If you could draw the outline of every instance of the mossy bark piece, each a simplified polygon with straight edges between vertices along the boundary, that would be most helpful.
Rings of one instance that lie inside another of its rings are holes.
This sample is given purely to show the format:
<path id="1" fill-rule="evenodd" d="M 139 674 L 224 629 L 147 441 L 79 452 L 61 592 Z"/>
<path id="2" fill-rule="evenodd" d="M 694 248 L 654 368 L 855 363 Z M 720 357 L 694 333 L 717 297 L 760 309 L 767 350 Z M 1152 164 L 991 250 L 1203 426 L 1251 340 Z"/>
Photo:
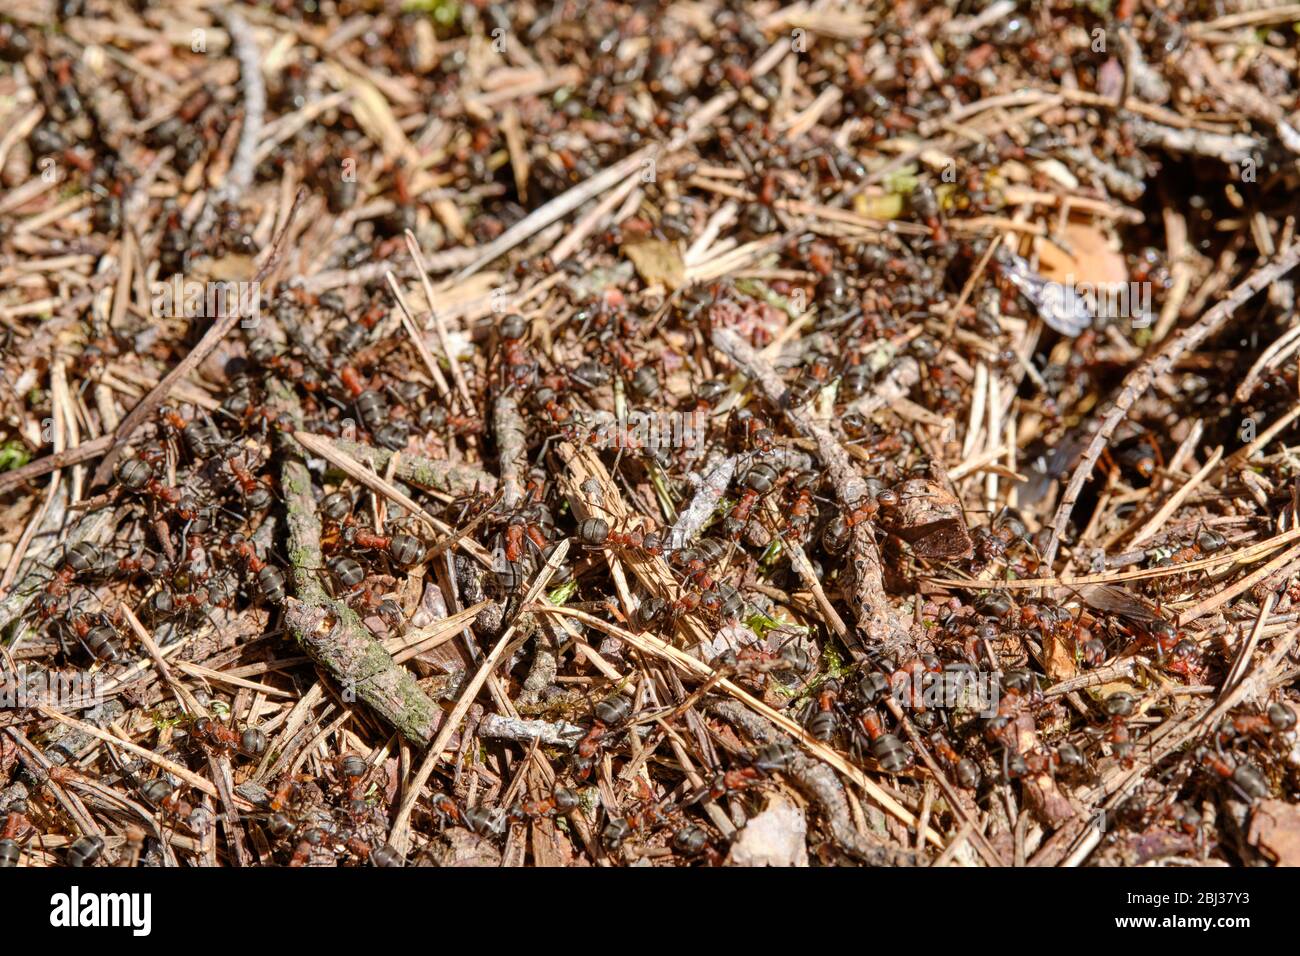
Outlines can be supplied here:
<path id="1" fill-rule="evenodd" d="M 467 494 L 476 491 L 491 493 L 496 491 L 497 479 L 493 475 L 467 464 L 402 453 L 395 474 L 397 478 L 419 487 L 449 494 Z M 367 444 L 344 440 L 330 440 L 334 446 L 356 460 L 369 466 L 379 473 L 384 473 L 394 453 L 386 449 L 377 448 Z"/>
<path id="2" fill-rule="evenodd" d="M 394 660 L 350 607 L 329 595 L 318 576 L 324 562 L 320 546 L 321 526 L 317 515 L 308 471 L 301 459 L 291 455 L 282 468 L 281 476 L 288 514 L 289 554 L 292 565 L 292 580 L 296 597 L 287 600 L 285 623 L 307 655 L 338 681 L 346 698 L 355 695 L 411 742 L 423 747 L 430 743 L 442 716 L 441 711 L 418 685 L 414 676 Z"/>

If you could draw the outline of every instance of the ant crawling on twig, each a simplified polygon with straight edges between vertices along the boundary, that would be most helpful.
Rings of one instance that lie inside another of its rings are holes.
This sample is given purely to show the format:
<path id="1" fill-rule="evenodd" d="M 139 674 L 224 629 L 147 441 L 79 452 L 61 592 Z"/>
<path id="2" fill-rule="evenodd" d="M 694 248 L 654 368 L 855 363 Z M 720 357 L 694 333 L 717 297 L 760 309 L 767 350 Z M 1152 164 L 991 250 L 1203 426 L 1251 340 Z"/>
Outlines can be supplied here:
<path id="1" fill-rule="evenodd" d="M 584 780 L 589 777 L 598 756 L 604 746 L 604 742 L 611 732 L 621 727 L 633 713 L 634 704 L 631 698 L 623 694 L 619 693 L 596 704 L 592 711 L 594 719 L 589 729 L 576 746 L 572 763 L 574 771 L 579 778 Z"/>
<path id="2" fill-rule="evenodd" d="M 670 801 L 655 798 L 645 780 L 637 777 L 640 798 L 635 808 L 623 817 L 611 818 L 601 835 L 605 847 L 611 851 L 618 851 L 631 834 L 647 835 L 657 829 L 670 826 L 680 814 L 680 809 Z"/>
<path id="3" fill-rule="evenodd" d="M 283 604 L 287 596 L 288 581 L 283 572 L 278 568 L 262 560 L 258 555 L 253 543 L 238 532 L 229 537 L 227 544 L 242 561 L 247 572 L 254 580 L 262 596 L 271 604 Z"/>
<path id="4" fill-rule="evenodd" d="M 206 750 L 228 756 L 238 754 L 252 758 L 260 757 L 267 749 L 268 742 L 265 732 L 257 728 L 247 727 L 241 731 L 237 731 L 204 714 L 196 718 L 191 725 L 191 739 Z"/>
<path id="5" fill-rule="evenodd" d="M 791 674 L 806 678 L 815 673 L 817 663 L 801 645 L 798 632 L 791 634 L 776 647 L 772 647 L 764 641 L 757 641 L 734 650 L 729 648 L 717 657 L 714 662 L 719 669 L 740 677 L 750 677 L 774 672 Z"/>
<path id="6" fill-rule="evenodd" d="M 32 590 L 39 591 L 35 600 L 38 619 L 45 621 L 73 605 L 73 586 L 78 582 L 90 582 L 110 576 L 115 569 L 104 549 L 90 541 L 79 541 L 65 547 L 62 558 L 43 585 L 37 585 Z"/>
<path id="7" fill-rule="evenodd" d="M 120 664 L 126 660 L 125 650 L 117 631 L 106 615 L 101 612 L 90 614 L 78 611 L 74 608 L 70 611 L 66 618 L 57 623 L 61 633 L 72 633 L 90 655 L 97 660 L 112 664 Z"/>
<path id="8" fill-rule="evenodd" d="M 227 441 L 211 418 L 205 414 L 187 419 L 175 408 L 164 405 L 159 410 L 158 415 L 167 431 L 175 438 L 179 438 L 196 463 L 204 463 L 227 447 Z"/>
<path id="9" fill-rule="evenodd" d="M 1195 753 L 1196 760 L 1210 771 L 1227 782 L 1233 790 L 1249 803 L 1268 797 L 1272 791 L 1266 776 L 1253 764 L 1246 761 L 1236 761 L 1231 758 L 1204 747 L 1199 747 Z"/>
<path id="10" fill-rule="evenodd" d="M 845 706 L 841 701 L 842 683 L 834 677 L 828 677 L 817 689 L 815 694 L 804 704 L 799 720 L 806 728 L 811 736 L 819 741 L 828 742 L 834 739 L 842 727 L 848 725 L 851 719 Z"/>
<path id="11" fill-rule="evenodd" d="M 1257 749 L 1264 756 L 1274 758 L 1279 752 L 1286 753 L 1292 745 L 1297 721 L 1296 710 L 1288 704 L 1275 701 L 1269 704 L 1263 713 L 1239 713 L 1226 716 L 1215 731 L 1213 739 L 1215 752 L 1224 759 L 1229 759 L 1224 748 L 1236 748 L 1240 750 Z"/>
<path id="12" fill-rule="evenodd" d="M 782 738 L 760 747 L 749 753 L 746 765 L 717 773 L 709 783 L 682 801 L 682 806 L 686 807 L 707 801 L 714 801 L 726 796 L 733 795 L 760 784 L 769 773 L 789 770 L 799 754 L 798 748 L 792 741 Z"/>
<path id="13" fill-rule="evenodd" d="M 580 805 L 580 797 L 574 790 L 563 787 L 556 787 L 548 797 L 525 799 L 509 810 L 509 815 L 514 819 L 527 819 L 531 820 L 561 816 L 570 813 Z"/>

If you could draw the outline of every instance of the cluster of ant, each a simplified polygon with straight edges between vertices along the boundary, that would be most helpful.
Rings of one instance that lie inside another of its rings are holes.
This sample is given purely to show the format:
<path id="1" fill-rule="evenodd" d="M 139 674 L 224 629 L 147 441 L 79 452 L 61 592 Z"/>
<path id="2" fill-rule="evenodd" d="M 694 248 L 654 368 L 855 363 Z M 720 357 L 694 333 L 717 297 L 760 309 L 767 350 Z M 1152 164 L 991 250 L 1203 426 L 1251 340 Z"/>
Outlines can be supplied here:
<path id="1" fill-rule="evenodd" d="M 740 765 L 715 772 L 708 781 L 697 787 L 685 787 L 675 796 L 656 797 L 647 781 L 637 778 L 632 804 L 624 808 L 606 806 L 599 832 L 600 845 L 607 853 L 616 854 L 630 849 L 633 843 L 644 845 L 658 834 L 665 833 L 667 845 L 681 859 L 702 861 L 707 865 L 721 865 L 723 854 L 718 836 L 694 812 L 700 805 L 742 793 L 770 779 L 770 774 L 789 769 L 798 751 L 791 743 L 782 741 L 757 748 L 744 756 Z M 567 761 L 566 784 L 557 783 L 549 795 L 521 800 L 510 807 L 464 806 L 445 793 L 436 793 L 430 803 L 440 826 L 459 825 L 489 839 L 504 837 L 511 825 L 546 818 L 567 817 L 583 808 L 582 788 L 590 786 L 592 772 L 604 753 L 617 746 L 620 735 L 633 732 L 635 704 L 628 694 L 618 693 L 594 704 L 589 725 Z"/>
<path id="2" fill-rule="evenodd" d="M 1036 83 L 1100 90 L 1104 59 L 1061 54 L 1055 39 L 1091 19 L 1082 7 L 988 26 L 988 43 L 939 45 L 918 61 L 913 10 L 886 10 L 867 37 L 823 38 L 805 53 L 800 81 L 825 111 L 805 136 L 786 136 L 782 80 L 754 69 L 775 39 L 754 12 L 720 8 L 707 23 L 646 16 L 596 4 L 579 26 L 598 53 L 556 109 L 520 109 L 515 132 L 532 154 L 521 164 L 504 125 L 458 119 L 433 169 L 363 155 L 368 142 L 344 111 L 327 111 L 295 135 L 270 143 L 254 182 L 278 182 L 281 168 L 300 168 L 336 215 L 377 200 L 394 208 L 360 222 L 321 263 L 348 272 L 395 257 L 409 228 L 427 238 L 429 183 L 481 194 L 466 229 L 480 245 L 501 235 L 537 207 L 645 146 L 691 133 L 693 155 L 661 162 L 632 214 L 589 240 L 578 257 L 515 262 L 522 311 L 535 284 L 548 283 L 547 321 L 510 310 L 464 327 L 479 352 L 455 387 L 425 377 L 382 282 L 359 279 L 338 292 L 283 291 L 267 319 L 249 331 L 216 409 L 161 409 L 151 438 L 116 465 L 110 504 L 128 504 L 118 546 L 70 542 L 35 594 L 29 623 L 52 634 L 65 653 L 121 666 L 131 640 L 114 606 L 130 604 L 165 643 L 208 618 L 286 599 L 291 583 L 269 520 L 277 510 L 273 433 L 297 428 L 386 450 L 489 461 L 503 443 L 488 409 L 518 405 L 531 470 L 521 500 L 500 508 L 490 494 L 466 493 L 450 503 L 413 491 L 420 504 L 458 529 L 482 519 L 467 539 L 498 557 L 486 579 L 500 596 L 516 596 L 567 534 L 588 559 L 597 549 L 665 559 L 679 585 L 674 595 L 645 595 L 630 612 L 632 628 L 669 631 L 686 615 L 723 625 L 744 619 L 759 588 L 792 594 L 803 586 L 780 557 L 783 545 L 799 543 L 828 595 L 843 594 L 859 531 L 880 532 L 891 574 L 900 551 L 888 528 L 903 511 L 906 486 L 929 475 L 925 437 L 862 408 L 900 358 L 920 369 L 915 398 L 940 417 L 962 418 L 971 395 L 959 367 L 1033 368 L 1016 398 L 1040 423 L 1045 448 L 1063 439 L 1111 369 L 1101 323 L 1070 330 L 1073 347 L 1018 356 L 1011 327 L 1040 318 L 1058 332 L 1071 318 L 1051 311 L 1043 280 L 1022 257 L 958 239 L 958 216 L 1003 214 L 1003 166 L 1076 166 L 1073 143 L 1042 117 L 951 145 L 953 176 L 923 167 L 890 193 L 899 227 L 877 242 L 832 239 L 788 227 L 791 205 L 861 199 L 872 175 L 859 153 L 996 94 L 995 55 Z M 922 609 L 927 647 L 903 662 L 883 658 L 827 678 L 796 650 L 739 649 L 721 656 L 718 667 L 745 680 L 785 668 L 804 677 L 798 714 L 813 736 L 888 774 L 919 772 L 911 728 L 963 788 L 1040 773 L 1085 774 L 1102 754 L 1128 764 L 1143 750 L 1133 694 L 1101 700 L 1084 746 L 1037 729 L 1065 710 L 1043 695 L 1027 651 L 1062 645 L 1084 669 L 1139 652 L 1167 679 L 1209 684 L 1220 661 L 1158 606 L 1098 589 L 1071 602 L 993 589 L 969 601 Z M 160 122 L 143 79 L 121 85 L 129 123 L 108 123 L 95 74 L 61 51 L 31 80 L 41 114 L 26 141 L 35 173 L 51 157 L 94 196 L 94 228 L 120 235 L 134 173 L 115 157 L 115 127 L 133 127 L 167 168 L 158 249 L 162 274 L 188 273 L 195 256 L 256 252 L 249 217 L 221 208 L 219 228 L 195 229 L 173 185 L 207 167 L 232 130 L 227 96 L 203 80 Z M 427 561 L 430 542 L 399 522 L 374 527 L 348 484 L 317 488 L 326 575 L 339 594 L 398 631 L 405 613 L 384 585 Z M 591 265 L 648 240 L 685 244 L 710 230 L 724 242 L 771 241 L 763 284 L 722 278 L 675 291 L 647 307 L 610 287 L 593 292 Z M 376 18 L 358 36 L 335 28 L 352 3 L 297 12 L 338 39 L 337 51 L 378 76 L 401 76 L 421 103 L 453 95 L 471 63 L 458 53 L 426 62 L 417 11 Z M 572 515 L 546 458 L 557 439 L 608 450 L 615 480 L 637 496 L 637 519 Z M 1025 517 L 1004 511 L 971 530 L 969 552 L 910 556 L 996 581 L 1036 576 L 1042 542 Z M 1255 797 L 1278 784 L 1263 772 L 1268 742 L 1290 730 L 1276 701 L 1264 714 L 1235 714 L 1198 756 L 1208 772 Z M 785 392 L 774 402 L 687 359 L 717 327 L 736 329 L 757 347 L 779 346 Z M 694 541 L 671 541 L 641 492 L 652 486 L 674 507 L 690 499 L 714 449 L 737 461 L 723 500 Z M 958 725 L 953 714 L 893 688 L 987 665 L 1001 676 L 995 714 Z M 388 856 L 338 806 L 327 823 L 290 819 L 276 836 L 294 861 L 322 853 L 377 862 Z M 839 502 L 819 462 L 790 435 L 792 414 L 823 421 L 871 476 L 861 502 Z M 524 37 L 533 48 L 575 28 L 542 8 L 463 4 L 455 31 Z M 280 118 L 301 111 L 329 82 L 311 44 L 299 44 L 269 79 L 268 109 Z M 1164 466 L 1159 440 L 1142 434 L 1119 440 L 1103 462 L 1136 483 L 1153 480 Z M 628 720 L 631 703 L 618 696 L 601 704 L 573 759 L 578 780 Z M 1203 527 L 1144 556 L 1166 571 L 1223 550 L 1225 534 Z M 961 286 L 985 268 L 990 272 L 942 336 L 930 312 L 936 288 Z M 1124 119 L 1104 180 L 1143 180 L 1147 160 Z M 550 582 L 603 601 L 611 590 L 598 560 L 564 565 Z M 734 215 L 715 217 L 697 189 L 705 168 L 736 170 Z M 676 817 L 643 794 L 645 806 L 607 829 L 608 844 Z M 254 753 L 257 738 L 196 722 L 194 738 L 220 753 Z M 708 793 L 736 791 L 781 763 L 769 753 L 711 783 Z M 42 38 L 0 23 L 0 58 L 28 59 Z M 1163 255 L 1145 249 L 1128 263 L 1135 281 L 1170 282 Z M 1178 25 L 1156 11 L 1137 40 L 1173 49 Z M 124 352 L 118 329 L 85 349 L 85 372 Z M 626 411 L 692 425 L 649 436 L 621 425 Z M 697 106 L 721 91 L 735 94 L 725 116 L 696 130 Z M 348 761 L 320 793 L 350 793 L 367 777 Z M 482 575 L 457 558 L 459 598 L 478 602 Z M 504 189 L 492 157 L 509 153 L 521 179 Z M 539 813 L 569 809 L 573 790 L 558 789 Z M 796 343 L 780 333 L 807 310 L 813 313 Z M 456 811 L 472 829 L 490 829 L 484 810 Z M 319 805 L 305 787 L 285 807 Z M 362 182 L 336 171 L 361 159 Z M 825 134 L 849 121 L 853 143 Z M 1295 394 L 1283 375 L 1269 400 Z M 155 777 L 151 805 L 172 799 Z M 881 55 L 901 68 L 872 72 Z M 938 71 L 945 84 L 915 82 Z"/>

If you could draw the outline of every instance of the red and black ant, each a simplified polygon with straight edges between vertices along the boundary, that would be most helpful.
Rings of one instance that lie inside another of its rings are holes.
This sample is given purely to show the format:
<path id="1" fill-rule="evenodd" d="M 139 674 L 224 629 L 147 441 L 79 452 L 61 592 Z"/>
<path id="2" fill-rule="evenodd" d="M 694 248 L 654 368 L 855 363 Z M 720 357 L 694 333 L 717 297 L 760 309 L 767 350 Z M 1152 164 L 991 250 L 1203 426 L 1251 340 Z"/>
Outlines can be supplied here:
<path id="1" fill-rule="evenodd" d="M 511 313 L 502 318 L 498 328 L 503 342 L 501 354 L 502 376 L 507 387 L 523 387 L 532 382 L 537 375 L 539 365 L 526 344 L 530 324 L 522 315 Z"/>
<path id="2" fill-rule="evenodd" d="M 611 545 L 652 555 L 662 554 L 663 549 L 662 539 L 658 532 L 634 530 L 626 532 L 613 530 L 604 518 L 592 517 L 582 521 L 578 526 L 577 535 L 580 542 L 590 547 L 601 547 Z"/>
<path id="3" fill-rule="evenodd" d="M 1272 791 L 1265 775 L 1250 762 L 1236 762 L 1207 748 L 1201 747 L 1195 752 L 1199 762 L 1215 774 L 1229 783 L 1248 803 L 1268 797 Z"/>
<path id="4" fill-rule="evenodd" d="M 886 731 L 877 712 L 872 708 L 863 708 L 858 714 L 855 729 L 860 731 L 871 754 L 883 771 L 893 774 L 901 773 L 910 767 L 914 761 L 910 747 L 894 734 Z M 860 754 L 862 750 L 862 739 L 855 735 L 853 742 L 854 752 Z"/>
<path id="5" fill-rule="evenodd" d="M 787 488 L 787 499 L 784 514 L 788 533 L 797 541 L 803 542 L 807 537 L 817 511 L 816 501 L 817 497 L 813 490 L 820 480 L 820 474 L 810 471 L 798 472 Z"/>
<path id="6" fill-rule="evenodd" d="M 1215 737 L 1216 749 L 1221 750 L 1223 746 L 1237 740 L 1253 738 L 1270 742 L 1295 728 L 1297 721 L 1296 711 L 1290 706 L 1277 702 L 1271 702 L 1263 714 L 1239 714 L 1227 717 L 1221 722 Z"/>
<path id="7" fill-rule="evenodd" d="M 159 411 L 159 415 L 165 425 L 175 436 L 179 436 L 197 461 L 205 461 L 225 446 L 226 441 L 210 418 L 194 418 L 187 420 L 175 409 L 164 405 Z"/>
<path id="8" fill-rule="evenodd" d="M 603 742 L 610 732 L 625 723 L 632 713 L 633 701 L 625 695 L 618 694 L 596 704 L 593 710 L 594 719 L 587 732 L 575 747 L 574 769 L 579 779 L 586 779 L 590 774 L 594 766 L 596 758 L 603 747 Z"/>
<path id="9" fill-rule="evenodd" d="M 751 466 L 742 479 L 743 491 L 724 519 L 723 526 L 727 534 L 734 540 L 739 540 L 748 524 L 752 513 L 761 496 L 773 490 L 781 477 L 773 465 L 760 461 Z"/>
<path id="10" fill-rule="evenodd" d="M 19 798 L 11 801 L 5 809 L 4 825 L 0 830 L 0 868 L 12 868 L 17 866 L 21 860 L 23 846 L 37 833 L 28 816 L 28 805 L 25 799 Z"/>
<path id="11" fill-rule="evenodd" d="M 245 506 L 250 512 L 258 513 L 266 511 L 274 503 L 274 494 L 267 480 L 254 476 L 241 460 L 239 456 L 233 456 L 225 459 L 225 463 L 240 491 Z"/>
<path id="12" fill-rule="evenodd" d="M 117 632 L 103 613 L 92 615 L 75 612 L 70 614 L 60 626 L 73 634 L 93 658 L 112 664 L 117 664 L 125 661 L 125 652 Z"/>
<path id="13" fill-rule="evenodd" d="M 510 810 L 510 815 L 517 819 L 542 819 L 566 814 L 579 807 L 580 799 L 576 791 L 563 787 L 556 787 L 550 796 L 544 798 L 526 799 Z"/>
<path id="14" fill-rule="evenodd" d="M 776 436 L 768 423 L 757 413 L 747 408 L 738 409 L 731 417 L 729 427 L 747 446 L 760 452 L 770 452 L 776 443 Z"/>
<path id="15" fill-rule="evenodd" d="M 383 551 L 398 565 L 407 569 L 422 563 L 427 553 L 427 546 L 418 538 L 410 534 L 400 533 L 391 535 L 375 534 L 350 525 L 343 530 L 341 538 L 344 544 L 360 549 Z"/>
<path id="16" fill-rule="evenodd" d="M 195 499 L 178 488 L 166 485 L 155 475 L 152 468 L 140 457 L 123 459 L 115 468 L 116 477 L 127 491 L 154 499 L 166 506 L 166 510 L 179 516 L 182 520 L 191 521 L 199 517 L 199 505 Z"/>
<path id="17" fill-rule="evenodd" d="M 928 738 L 931 748 L 940 763 L 953 773 L 959 785 L 963 788 L 973 790 L 978 788 L 981 778 L 980 770 L 974 761 L 957 753 L 942 731 L 936 730 Z"/>
<path id="18" fill-rule="evenodd" d="M 688 807 L 701 802 L 717 800 L 740 792 L 762 783 L 768 773 L 790 770 L 799 755 L 793 743 L 785 739 L 778 739 L 757 749 L 748 755 L 748 763 L 744 766 L 715 774 L 710 783 L 682 801 L 682 807 Z"/>
<path id="19" fill-rule="evenodd" d="M 266 600 L 273 604 L 283 604 L 286 598 L 288 582 L 283 572 L 278 568 L 262 560 L 257 554 L 253 544 L 242 535 L 233 534 L 228 541 L 228 545 L 243 562 L 247 573 L 255 579 L 260 592 Z"/>
<path id="20" fill-rule="evenodd" d="M 788 410 L 798 409 L 807 404 L 814 396 L 833 382 L 835 378 L 835 363 L 829 356 L 819 354 L 806 366 L 801 370 L 800 374 L 792 384 L 788 386 L 780 399 L 781 407 Z"/>
<path id="21" fill-rule="evenodd" d="M 1124 769 L 1131 769 L 1134 765 L 1134 756 L 1135 746 L 1126 719 L 1134 714 L 1136 707 L 1136 701 L 1132 694 L 1120 691 L 1110 695 L 1102 703 L 1103 710 L 1109 719 L 1102 736 L 1105 741 L 1111 745 L 1113 754 Z"/>
<path id="22" fill-rule="evenodd" d="M 201 716 L 192 721 L 190 737 L 193 741 L 208 750 L 225 755 L 241 754 L 255 758 L 264 754 L 269 743 L 265 732 L 257 728 L 249 727 L 239 732 L 207 716 Z"/>

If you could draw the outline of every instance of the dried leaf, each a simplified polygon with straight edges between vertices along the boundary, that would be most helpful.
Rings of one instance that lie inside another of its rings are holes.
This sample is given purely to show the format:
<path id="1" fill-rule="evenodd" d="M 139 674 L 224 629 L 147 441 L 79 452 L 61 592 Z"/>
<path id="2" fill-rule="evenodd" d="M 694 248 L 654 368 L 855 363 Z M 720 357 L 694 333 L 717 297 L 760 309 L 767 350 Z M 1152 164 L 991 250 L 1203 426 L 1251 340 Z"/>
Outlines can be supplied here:
<path id="1" fill-rule="evenodd" d="M 1056 682 L 1074 677 L 1077 671 L 1073 644 L 1054 632 L 1049 632 L 1044 636 L 1042 661 L 1046 675 Z"/>
<path id="2" fill-rule="evenodd" d="M 807 824 L 802 810 L 783 797 L 774 796 L 762 812 L 751 818 L 736 838 L 727 857 L 727 865 L 750 867 L 775 866 L 784 867 L 809 865 L 806 847 Z"/>
<path id="3" fill-rule="evenodd" d="M 653 239 L 623 245 L 623 253 L 633 264 L 644 281 L 649 285 L 662 285 L 671 292 L 686 284 L 686 272 L 681 250 L 676 243 Z"/>
<path id="4" fill-rule="evenodd" d="M 1267 800 L 1260 803 L 1254 810 L 1248 834 L 1248 842 L 1281 866 L 1300 866 L 1300 807 L 1278 800 Z"/>
<path id="5" fill-rule="evenodd" d="M 941 483 L 928 479 L 912 479 L 893 489 L 898 497 L 898 505 L 881 511 L 881 525 L 910 544 L 917 555 L 929 560 L 947 560 L 968 557 L 973 553 L 973 543 L 968 532 L 961 504 Z"/>
<path id="6" fill-rule="evenodd" d="M 1038 248 L 1040 273 L 1047 279 L 1060 282 L 1070 281 L 1100 285 L 1127 282 L 1129 277 L 1124 257 L 1112 248 L 1105 234 L 1092 226 L 1072 223 L 1066 226 L 1062 239 L 1070 251 L 1048 240 L 1041 241 Z"/>

